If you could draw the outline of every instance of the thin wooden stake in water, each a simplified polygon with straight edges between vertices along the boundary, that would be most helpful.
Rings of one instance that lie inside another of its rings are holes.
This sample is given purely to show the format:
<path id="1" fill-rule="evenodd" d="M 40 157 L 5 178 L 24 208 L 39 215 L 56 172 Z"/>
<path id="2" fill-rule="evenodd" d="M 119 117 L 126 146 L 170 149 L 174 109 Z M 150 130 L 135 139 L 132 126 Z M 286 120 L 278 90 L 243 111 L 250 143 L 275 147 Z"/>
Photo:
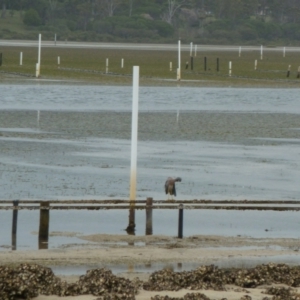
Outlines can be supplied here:
<path id="1" fill-rule="evenodd" d="M 23 62 L 23 52 L 20 52 L 20 66 L 22 66 Z"/>
<path id="2" fill-rule="evenodd" d="M 16 250 L 17 248 L 17 228 L 18 210 L 18 206 L 19 202 L 19 201 L 17 200 L 13 201 L 13 203 L 14 208 L 13 211 L 12 228 L 12 250 Z"/>
<path id="3" fill-rule="evenodd" d="M 37 114 L 37 126 L 39 129 L 40 116 L 40 112 L 38 109 Z"/>
<path id="4" fill-rule="evenodd" d="M 134 231 L 135 225 L 135 216 L 134 211 L 136 196 L 136 189 L 137 167 L 137 150 L 138 128 L 138 113 L 139 91 L 139 66 L 133 66 L 133 90 L 132 113 L 132 121 L 131 144 L 131 163 L 130 186 L 130 207 L 129 224 L 126 231 Z"/>
<path id="5" fill-rule="evenodd" d="M 169 65 L 170 67 L 170 71 L 172 71 L 172 63 L 171 61 Z"/>
<path id="6" fill-rule="evenodd" d="M 283 57 L 285 57 L 286 53 L 286 47 L 284 47 L 283 50 Z"/>
<path id="7" fill-rule="evenodd" d="M 121 68 L 124 68 L 124 59 L 122 57 L 121 62 Z"/>
<path id="8" fill-rule="evenodd" d="M 59 57 L 58 55 L 57 60 L 58 68 L 60 65 L 60 55 Z"/>
<path id="9" fill-rule="evenodd" d="M 261 45 L 261 55 L 260 59 L 263 60 L 263 45 Z"/>
<path id="10" fill-rule="evenodd" d="M 40 203 L 40 215 L 39 234 L 39 249 L 48 249 L 49 227 L 49 219 L 50 221 L 49 214 L 49 205 L 50 207 L 49 201 L 45 201 Z"/>
<path id="11" fill-rule="evenodd" d="M 257 60 L 255 60 L 254 66 L 254 70 L 257 70 Z"/>
<path id="12" fill-rule="evenodd" d="M 233 75 L 232 74 L 232 63 L 230 60 L 229 65 L 229 76 Z"/>

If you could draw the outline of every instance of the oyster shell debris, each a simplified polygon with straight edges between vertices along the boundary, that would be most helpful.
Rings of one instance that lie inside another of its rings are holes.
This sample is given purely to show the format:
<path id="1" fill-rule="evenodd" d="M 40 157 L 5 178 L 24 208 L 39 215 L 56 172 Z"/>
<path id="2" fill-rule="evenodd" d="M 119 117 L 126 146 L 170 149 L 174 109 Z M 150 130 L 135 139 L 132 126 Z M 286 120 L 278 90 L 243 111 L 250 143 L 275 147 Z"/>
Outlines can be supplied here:
<path id="1" fill-rule="evenodd" d="M 0 300 L 13 300 L 19 298 L 28 300 L 38 296 L 40 294 L 47 295 L 70 296 L 89 294 L 100 296 L 104 299 L 115 299 L 130 300 L 135 299 L 135 294 L 142 283 L 137 280 L 133 281 L 113 275 L 111 271 L 106 269 L 100 269 L 88 270 L 86 275 L 81 276 L 79 280 L 75 283 L 70 284 L 55 276 L 51 269 L 35 264 L 22 264 L 15 269 L 8 267 L 0 266 Z"/>
<path id="2" fill-rule="evenodd" d="M 207 289 L 211 289 L 220 291 L 225 290 L 225 285 L 230 284 L 242 287 L 243 288 L 254 288 L 260 285 L 276 283 L 281 284 L 285 284 L 291 287 L 296 287 L 300 286 L 300 266 L 291 267 L 285 264 L 276 264 L 270 263 L 257 266 L 255 268 L 245 269 L 220 269 L 214 265 L 206 266 L 202 266 L 192 271 L 175 272 L 169 269 L 165 269 L 152 273 L 147 282 L 143 284 L 143 289 L 151 291 L 160 291 L 165 290 L 176 291 L 183 288 L 192 290 Z"/>
<path id="3" fill-rule="evenodd" d="M 239 286 L 242 291 L 246 293 L 245 288 L 254 288 L 260 285 L 285 284 L 290 288 L 269 288 L 264 292 L 272 297 L 265 296 L 264 300 L 300 300 L 300 296 L 294 288 L 300 286 L 300 266 L 290 266 L 283 264 L 274 264 L 270 263 L 249 269 L 220 269 L 214 265 L 206 266 L 202 266 L 192 271 L 175 272 L 169 269 L 165 269 L 152 273 L 147 282 L 143 282 L 138 279 L 131 280 L 113 275 L 112 271 L 104 268 L 89 270 L 74 283 L 68 283 L 55 276 L 51 269 L 35 264 L 22 264 L 15 268 L 4 266 L 0 266 L 0 300 L 31 299 L 41 294 L 46 295 L 71 296 L 90 294 L 96 296 L 98 300 L 134 300 L 138 290 L 143 288 L 150 291 L 164 291 L 169 290 L 176 291 L 184 288 L 192 290 L 207 289 L 211 289 L 219 291 L 225 291 L 227 284 Z M 194 299 L 209 300 L 205 295 L 197 293 L 188 293 L 182 298 L 177 298 L 184 300 L 190 300 Z M 177 299 L 166 296 L 155 296 L 153 300 L 166 299 Z M 240 299 L 245 300 L 251 299 L 250 295 L 245 295 Z"/>

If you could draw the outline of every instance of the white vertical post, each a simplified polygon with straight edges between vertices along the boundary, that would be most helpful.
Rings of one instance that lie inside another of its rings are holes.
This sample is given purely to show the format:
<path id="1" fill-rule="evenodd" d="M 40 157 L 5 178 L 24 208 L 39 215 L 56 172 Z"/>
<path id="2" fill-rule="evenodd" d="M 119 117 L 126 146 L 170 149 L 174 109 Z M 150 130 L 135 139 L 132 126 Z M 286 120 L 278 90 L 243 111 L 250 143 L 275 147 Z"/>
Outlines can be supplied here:
<path id="1" fill-rule="evenodd" d="M 23 52 L 20 52 L 20 66 L 22 66 L 23 58 Z"/>
<path id="2" fill-rule="evenodd" d="M 255 60 L 254 67 L 255 70 L 257 70 L 257 60 Z"/>
<path id="3" fill-rule="evenodd" d="M 122 57 L 121 62 L 121 68 L 124 68 L 124 59 Z"/>
<path id="4" fill-rule="evenodd" d="M 37 114 L 37 127 L 39 127 L 40 117 L 40 112 L 38 109 Z"/>
<path id="5" fill-rule="evenodd" d="M 36 77 L 39 77 L 40 75 L 41 58 L 41 34 L 39 34 L 39 38 L 38 53 L 38 59 L 37 68 Z"/>
<path id="6" fill-rule="evenodd" d="M 191 41 L 190 46 L 190 57 L 192 57 L 193 48 L 193 44 Z"/>
<path id="7" fill-rule="evenodd" d="M 241 57 L 241 45 L 239 48 L 239 57 Z"/>
<path id="8" fill-rule="evenodd" d="M 36 64 L 36 76 L 38 79 L 39 75 L 39 66 L 37 62 Z"/>
<path id="9" fill-rule="evenodd" d="M 263 45 L 261 45 L 261 58 L 259 59 L 263 60 Z"/>
<path id="10" fill-rule="evenodd" d="M 195 49 L 194 54 L 195 58 L 197 55 L 197 45 L 195 45 Z"/>
<path id="11" fill-rule="evenodd" d="M 138 112 L 139 90 L 139 66 L 134 66 L 133 69 L 133 91 L 132 114 L 132 121 L 131 144 L 131 165 L 130 188 L 130 201 L 136 200 L 136 188 L 137 166 L 137 149 L 138 127 Z"/>
<path id="12" fill-rule="evenodd" d="M 56 47 L 57 36 L 55 32 L 55 39 L 54 37 L 55 45 Z"/>
<path id="13" fill-rule="evenodd" d="M 229 76 L 233 75 L 232 74 L 232 63 L 233 62 L 229 61 Z"/>
<path id="14" fill-rule="evenodd" d="M 283 57 L 285 57 L 286 53 L 286 47 L 284 47 L 283 50 Z"/>
<path id="15" fill-rule="evenodd" d="M 170 71 L 172 71 L 172 62 L 170 62 Z"/>
<path id="16" fill-rule="evenodd" d="M 109 60 L 107 57 L 106 62 L 106 73 L 108 73 L 109 64 Z"/>
<path id="17" fill-rule="evenodd" d="M 178 61 L 177 76 L 177 80 L 180 81 L 181 79 L 181 41 L 179 38 L 178 43 Z"/>
<path id="18" fill-rule="evenodd" d="M 57 63 L 59 67 L 60 64 L 60 56 L 57 57 Z"/>

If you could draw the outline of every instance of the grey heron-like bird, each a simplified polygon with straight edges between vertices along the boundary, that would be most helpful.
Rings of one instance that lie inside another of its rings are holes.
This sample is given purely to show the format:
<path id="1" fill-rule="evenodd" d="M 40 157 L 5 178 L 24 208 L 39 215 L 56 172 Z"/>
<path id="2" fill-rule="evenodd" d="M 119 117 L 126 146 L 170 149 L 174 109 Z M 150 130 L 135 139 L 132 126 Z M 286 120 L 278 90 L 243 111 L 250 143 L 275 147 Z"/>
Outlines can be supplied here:
<path id="1" fill-rule="evenodd" d="M 180 182 L 183 180 L 179 177 L 173 178 L 172 177 L 168 177 L 165 183 L 165 192 L 168 196 L 168 201 L 169 199 L 169 195 L 170 195 L 172 200 L 173 200 L 173 196 L 176 196 L 176 191 L 175 182 Z"/>

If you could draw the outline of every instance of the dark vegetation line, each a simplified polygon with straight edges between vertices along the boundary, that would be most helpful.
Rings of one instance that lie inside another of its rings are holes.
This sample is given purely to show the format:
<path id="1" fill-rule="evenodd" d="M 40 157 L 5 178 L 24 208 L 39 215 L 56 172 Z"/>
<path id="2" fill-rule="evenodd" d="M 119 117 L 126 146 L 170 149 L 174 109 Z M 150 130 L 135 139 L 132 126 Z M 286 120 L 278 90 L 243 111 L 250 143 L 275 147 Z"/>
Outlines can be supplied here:
<path id="1" fill-rule="evenodd" d="M 180 37 L 183 42 L 192 42 L 202 44 L 262 44 L 271 46 L 282 45 L 300 45 L 300 0 L 294 0 L 190 0 L 0 0 L 0 39 L 36 39 L 37 33 L 41 31 L 44 39 L 53 40 L 56 33 L 57 40 L 123 42 L 155 42 L 172 43 Z"/>

